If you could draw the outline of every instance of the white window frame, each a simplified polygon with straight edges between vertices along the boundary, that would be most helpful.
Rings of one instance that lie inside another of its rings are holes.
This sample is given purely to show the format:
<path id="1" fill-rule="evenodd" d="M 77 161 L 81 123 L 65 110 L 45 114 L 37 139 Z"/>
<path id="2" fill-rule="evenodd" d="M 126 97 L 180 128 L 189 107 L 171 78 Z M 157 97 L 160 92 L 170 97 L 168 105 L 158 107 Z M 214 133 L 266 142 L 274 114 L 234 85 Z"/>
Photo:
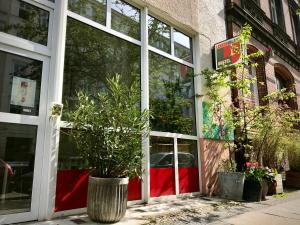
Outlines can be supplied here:
<path id="1" fill-rule="evenodd" d="M 44 143 L 44 136 L 46 128 L 45 120 L 45 116 L 47 113 L 47 104 L 42 104 L 48 101 L 48 86 L 49 76 L 50 58 L 38 52 L 29 51 L 24 44 L 24 48 L 16 47 L 11 47 L 19 38 L 11 40 L 10 45 L 5 43 L 6 39 L 2 39 L 1 32 L 0 39 L 0 50 L 5 52 L 32 59 L 37 60 L 42 62 L 42 66 L 41 89 L 39 103 L 39 116 L 33 116 L 0 112 L 0 123 L 10 123 L 28 125 L 33 125 L 37 127 L 37 132 L 35 152 L 34 174 L 33 179 L 31 206 L 30 211 L 22 213 L 16 213 L 4 215 L 0 215 L 0 219 L 1 223 L 7 223 L 7 224 L 27 221 L 31 220 L 35 220 L 38 218 L 39 202 L 41 190 L 40 182 L 42 178 L 43 163 L 42 163 L 44 155 L 43 147 Z M 31 43 L 32 47 L 39 47 L 39 44 Z"/>
<path id="2" fill-rule="evenodd" d="M 149 45 L 148 40 L 148 22 L 147 18 L 148 14 L 155 16 L 156 15 L 148 12 L 148 7 L 141 7 L 135 4 L 133 6 L 139 8 L 141 17 L 140 23 L 141 25 L 141 40 L 137 40 L 111 28 L 111 0 L 107 0 L 106 21 L 105 25 L 96 22 L 92 20 L 71 11 L 67 9 L 66 15 L 71 18 L 75 19 L 88 25 L 139 46 L 141 47 L 141 79 L 142 109 L 149 109 L 149 51 L 153 52 L 171 60 L 189 67 L 195 70 L 195 66 L 194 64 L 183 60 L 175 56 L 174 47 L 174 43 L 171 42 L 171 54 L 165 52 Z M 142 192 L 142 200 L 130 202 L 130 204 L 135 203 L 148 202 L 152 199 L 163 199 L 167 197 L 150 198 L 150 165 L 149 158 L 150 160 L 149 145 L 149 137 L 143 143 L 143 150 L 145 157 L 145 163 L 142 165 L 145 172 L 143 175 Z M 198 195 L 201 191 L 201 168 L 199 135 L 192 136 L 192 135 L 177 134 L 168 132 L 162 132 L 152 131 L 150 136 L 172 137 L 174 138 L 174 142 L 176 142 L 178 138 L 193 140 L 197 140 L 198 150 L 199 185 L 199 189 Z M 180 194 L 179 193 L 178 165 L 177 164 L 176 181 L 176 196 L 182 196 L 196 193 Z M 170 25 L 171 29 L 171 40 L 173 39 L 173 29 L 180 30 Z M 62 127 L 66 127 L 67 123 L 62 121 L 59 126 Z M 196 62 L 195 51 L 193 48 L 193 58 Z M 196 110 L 196 121 L 198 121 L 197 110 Z M 198 105 L 195 97 L 195 106 Z M 55 215 L 59 215 L 62 213 L 58 213 Z M 193 86 L 196 86 L 195 81 Z M 163 20 L 159 19 L 161 21 L 165 23 Z"/>
<path id="3" fill-rule="evenodd" d="M 171 42 L 171 54 L 164 52 L 149 45 L 148 40 L 148 23 L 147 19 L 148 11 L 147 7 L 140 5 L 129 3 L 140 9 L 141 39 L 137 40 L 122 33 L 112 29 L 110 21 L 103 25 L 68 10 L 68 0 L 56 0 L 55 3 L 45 0 L 23 0 L 49 12 L 49 20 L 48 41 L 46 46 L 5 33 L 0 32 L 0 49 L 16 54 L 39 60 L 43 59 L 43 72 L 40 102 L 39 117 L 20 115 L 14 115 L 7 113 L 0 113 L 0 122 L 13 122 L 23 124 L 30 124 L 38 126 L 38 133 L 36 149 L 42 149 L 36 152 L 36 162 L 35 169 L 37 174 L 34 182 L 40 184 L 34 191 L 39 197 L 34 206 L 34 215 L 29 216 L 24 214 L 13 214 L 4 217 L 11 217 L 4 223 L 18 222 L 37 219 L 40 220 L 48 219 L 54 216 L 65 215 L 76 212 L 84 212 L 85 209 L 78 209 L 54 213 L 56 184 L 56 179 L 58 156 L 58 148 L 60 127 L 65 127 L 67 124 L 59 119 L 53 120 L 49 120 L 50 114 L 50 109 L 53 102 L 58 103 L 62 103 L 63 78 L 66 34 L 67 20 L 68 17 L 72 18 L 141 47 L 141 92 L 142 98 L 141 103 L 142 109 L 149 109 L 149 51 L 154 52 L 166 58 L 194 69 L 195 72 L 197 61 L 195 50 L 196 43 L 193 34 L 186 34 L 192 38 L 193 58 L 193 64 L 174 56 L 174 43 Z M 145 157 L 145 161 L 142 168 L 146 171 L 143 175 L 142 190 L 142 200 L 129 202 L 129 205 L 144 202 L 156 201 L 162 199 L 190 195 L 195 193 L 179 194 L 178 164 L 176 175 L 176 196 L 170 196 L 154 198 L 150 198 L 150 186 L 149 137 L 143 141 L 142 147 Z M 201 109 L 197 109 L 201 105 L 195 96 L 195 112 L 197 131 L 195 136 L 165 132 L 152 131 L 151 136 L 172 137 L 174 140 L 174 147 L 177 152 L 177 138 L 193 140 L 197 140 L 198 150 L 199 186 L 200 190 L 196 194 L 201 193 L 201 176 L 200 143 L 199 138 L 201 137 L 199 127 Z M 107 0 L 106 20 L 111 17 L 111 9 L 108 8 L 111 4 L 111 0 Z M 171 39 L 173 39 L 173 30 L 182 30 L 166 22 L 171 28 Z M 194 82 L 195 94 L 197 84 Z M 165 22 L 160 16 L 159 21 Z"/>

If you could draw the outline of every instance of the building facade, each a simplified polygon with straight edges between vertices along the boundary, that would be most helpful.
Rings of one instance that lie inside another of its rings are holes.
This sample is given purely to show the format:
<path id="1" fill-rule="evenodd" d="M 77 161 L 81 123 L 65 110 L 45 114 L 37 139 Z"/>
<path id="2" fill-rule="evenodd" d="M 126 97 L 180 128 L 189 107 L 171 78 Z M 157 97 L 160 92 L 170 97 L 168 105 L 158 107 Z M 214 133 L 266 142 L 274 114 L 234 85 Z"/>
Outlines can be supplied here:
<path id="1" fill-rule="evenodd" d="M 144 142 L 142 148 L 145 155 L 143 181 L 133 178 L 129 184 L 129 204 L 156 201 L 199 193 L 206 193 L 213 185 L 209 175 L 217 169 L 204 161 L 211 156 L 205 149 L 207 145 L 213 146 L 210 141 L 205 142 L 202 133 L 202 123 L 203 117 L 202 102 L 204 93 L 202 77 L 193 75 L 199 74 L 202 69 L 212 67 L 211 50 L 215 43 L 226 39 L 224 1 L 217 1 L 212 5 L 210 0 L 178 0 L 174 1 L 156 0 L 90 0 L 86 1 L 74 0 L 63 1 L 53 0 L 0 0 L 0 173 L 1 198 L 0 205 L 0 224 L 6 224 L 34 220 L 42 220 L 85 211 L 88 173 L 83 162 L 77 153 L 75 143 L 68 135 L 69 130 L 63 114 L 74 106 L 76 91 L 81 90 L 94 94 L 105 87 L 105 79 L 117 73 L 120 74 L 125 83 L 137 77 L 140 81 L 141 95 L 141 107 L 153 111 L 154 116 L 151 120 L 151 133 L 149 139 Z M 52 117 L 51 108 L 59 103 L 64 105 L 62 117 Z"/>
<path id="2" fill-rule="evenodd" d="M 263 52 L 264 56 L 257 60 L 258 66 L 252 69 L 251 73 L 255 74 L 257 78 L 257 100 L 258 104 L 266 104 L 262 101 L 262 97 L 269 93 L 283 88 L 295 92 L 296 97 L 288 102 L 289 107 L 297 110 L 300 103 L 300 55 L 299 51 L 300 41 L 299 37 L 300 27 L 299 23 L 300 18 L 296 11 L 299 10 L 299 1 L 295 0 L 271 0 L 263 1 L 251 0 L 247 1 L 241 0 L 233 0 L 231 1 L 226 1 L 226 17 L 227 31 L 228 39 L 237 35 L 242 25 L 246 23 L 250 24 L 253 28 L 252 36 L 247 51 L 253 53 L 259 50 Z"/>

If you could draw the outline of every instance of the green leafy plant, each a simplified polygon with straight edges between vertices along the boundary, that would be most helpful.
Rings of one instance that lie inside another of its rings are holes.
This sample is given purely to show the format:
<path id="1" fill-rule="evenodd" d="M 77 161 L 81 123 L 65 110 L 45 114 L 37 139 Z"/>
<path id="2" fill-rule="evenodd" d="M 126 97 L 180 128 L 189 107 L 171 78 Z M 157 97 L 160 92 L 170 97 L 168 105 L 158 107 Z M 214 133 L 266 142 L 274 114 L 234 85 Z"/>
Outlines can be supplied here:
<path id="1" fill-rule="evenodd" d="M 125 177 L 133 177 L 141 175 L 141 165 L 143 156 L 141 142 L 149 134 L 148 120 L 149 122 L 149 114 L 147 110 L 141 111 L 139 107 L 140 99 L 140 91 L 137 79 L 130 85 L 122 84 L 120 74 L 114 77 L 107 80 L 107 89 L 99 92 L 97 96 L 89 96 L 82 92 L 78 92 L 77 102 L 75 110 L 69 113 L 67 117 L 72 127 L 71 135 L 72 135 L 77 144 L 80 155 L 86 160 L 94 176 L 106 178 Z"/>
<path id="2" fill-rule="evenodd" d="M 300 132 L 299 130 L 295 130 L 294 132 L 289 134 L 289 136 L 286 136 L 284 137 L 282 142 L 281 143 L 281 148 L 285 150 L 287 153 L 289 161 L 290 169 L 294 171 L 300 172 Z"/>
<path id="3" fill-rule="evenodd" d="M 224 140 L 224 147 L 228 149 L 231 163 L 235 152 L 239 152 L 243 157 L 246 153 L 253 160 L 258 161 L 261 167 L 264 163 L 264 156 L 267 156 L 274 146 L 276 146 L 276 160 L 270 157 L 266 162 L 269 166 L 274 166 L 274 162 L 267 162 L 271 160 L 279 161 L 280 144 L 276 142 L 281 140 L 281 136 L 287 135 L 293 130 L 293 126 L 299 122 L 299 113 L 290 109 L 284 104 L 290 99 L 295 97 L 295 94 L 285 89 L 273 92 L 265 96 L 263 100 L 266 104 L 261 106 L 253 104 L 250 86 L 256 82 L 256 77 L 249 76 L 249 68 L 258 66 L 257 60 L 263 58 L 263 54 L 260 50 L 251 54 L 247 54 L 247 46 L 251 37 L 252 27 L 246 24 L 242 28 L 238 40 L 241 46 L 235 51 L 240 51 L 241 57 L 241 62 L 230 67 L 224 67 L 217 71 L 207 69 L 201 72 L 206 81 L 207 109 L 207 115 L 211 117 L 210 121 L 214 120 L 216 125 L 205 128 L 205 132 L 212 133 L 211 128 L 219 127 L 219 132 L 218 139 Z M 231 90 L 235 92 L 235 97 L 232 102 L 226 98 L 226 94 L 222 94 L 222 90 Z M 229 138 L 234 131 L 234 144 L 232 144 L 232 139 Z M 245 169 L 245 165 L 239 165 L 239 170 Z"/>
<path id="4" fill-rule="evenodd" d="M 264 177 L 265 178 L 267 175 L 267 170 L 264 168 L 258 167 L 258 164 L 256 163 L 247 163 L 247 167 L 245 171 L 245 178 L 250 181 L 260 182 L 261 183 Z"/>

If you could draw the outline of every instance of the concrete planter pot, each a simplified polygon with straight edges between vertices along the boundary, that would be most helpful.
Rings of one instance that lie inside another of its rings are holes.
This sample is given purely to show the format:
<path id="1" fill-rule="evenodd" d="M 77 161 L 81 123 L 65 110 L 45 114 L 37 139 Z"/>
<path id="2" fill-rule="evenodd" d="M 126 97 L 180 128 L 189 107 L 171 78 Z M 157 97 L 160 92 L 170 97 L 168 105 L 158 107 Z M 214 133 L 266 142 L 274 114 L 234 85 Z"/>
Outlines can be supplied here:
<path id="1" fill-rule="evenodd" d="M 219 172 L 218 175 L 219 175 L 220 189 L 220 197 L 227 199 L 238 201 L 242 201 L 243 199 L 243 193 L 245 176 L 244 173 L 234 172 Z"/>
<path id="2" fill-rule="evenodd" d="M 112 223 L 120 221 L 124 216 L 126 211 L 127 205 L 128 182 L 129 182 L 128 178 L 101 178 L 89 176 L 88 190 L 87 207 L 87 212 L 90 218 L 94 221 L 108 223 Z"/>

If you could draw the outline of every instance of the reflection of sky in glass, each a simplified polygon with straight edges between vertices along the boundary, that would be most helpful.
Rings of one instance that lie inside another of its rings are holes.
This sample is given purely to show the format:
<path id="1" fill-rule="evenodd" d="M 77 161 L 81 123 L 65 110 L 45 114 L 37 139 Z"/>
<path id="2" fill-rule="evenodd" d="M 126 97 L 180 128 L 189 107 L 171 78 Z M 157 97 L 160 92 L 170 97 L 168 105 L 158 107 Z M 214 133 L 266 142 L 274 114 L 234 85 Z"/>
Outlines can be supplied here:
<path id="1" fill-rule="evenodd" d="M 169 26 L 154 18 L 148 15 L 147 17 L 148 21 L 148 26 L 150 30 L 152 30 L 154 25 L 157 29 L 154 31 L 157 33 L 169 39 L 170 39 L 170 28 Z"/>
<path id="2" fill-rule="evenodd" d="M 177 31 L 174 28 L 174 42 L 175 42 L 185 47 L 190 49 L 190 38 L 182 33 Z"/>
<path id="3" fill-rule="evenodd" d="M 116 11 L 120 13 L 129 17 L 137 22 L 141 21 L 140 20 L 140 15 L 139 10 L 119 0 L 112 0 L 112 3 L 111 8 Z"/>

